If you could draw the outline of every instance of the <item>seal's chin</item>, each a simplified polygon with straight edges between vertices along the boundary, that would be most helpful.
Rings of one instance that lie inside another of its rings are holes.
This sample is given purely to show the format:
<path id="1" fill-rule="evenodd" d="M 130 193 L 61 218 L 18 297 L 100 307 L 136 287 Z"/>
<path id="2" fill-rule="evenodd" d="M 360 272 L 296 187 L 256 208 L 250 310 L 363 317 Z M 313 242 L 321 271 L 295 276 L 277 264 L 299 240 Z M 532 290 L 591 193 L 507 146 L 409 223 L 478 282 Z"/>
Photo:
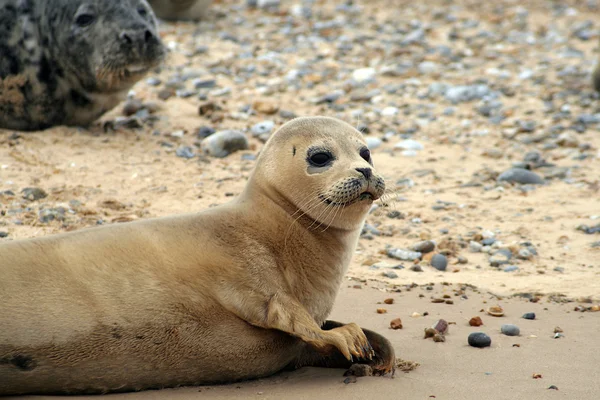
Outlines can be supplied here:
<path id="1" fill-rule="evenodd" d="M 123 69 L 123 76 L 126 78 L 138 77 L 138 76 L 146 74 L 150 69 L 150 67 L 146 65 L 130 65 L 132 66 L 128 66 Z"/>

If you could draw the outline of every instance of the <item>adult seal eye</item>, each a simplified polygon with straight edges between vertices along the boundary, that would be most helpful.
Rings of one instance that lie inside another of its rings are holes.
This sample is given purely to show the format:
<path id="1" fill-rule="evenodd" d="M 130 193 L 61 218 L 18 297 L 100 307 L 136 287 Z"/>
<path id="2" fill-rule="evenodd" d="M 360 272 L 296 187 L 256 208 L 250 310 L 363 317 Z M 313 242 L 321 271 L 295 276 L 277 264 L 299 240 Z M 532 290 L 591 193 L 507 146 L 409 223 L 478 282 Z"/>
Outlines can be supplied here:
<path id="1" fill-rule="evenodd" d="M 147 10 L 145 8 L 141 7 L 138 10 L 138 12 L 140 16 L 145 17 L 147 14 Z"/>
<path id="2" fill-rule="evenodd" d="M 370 162 L 371 158 L 370 150 L 366 148 L 365 148 L 360 151 L 360 155 L 365 161 Z"/>
<path id="3" fill-rule="evenodd" d="M 309 160 L 311 164 L 318 167 L 322 167 L 329 163 L 330 162 L 332 158 L 331 154 L 324 152 L 320 152 L 314 154 L 310 156 Z"/>
<path id="4" fill-rule="evenodd" d="M 85 27 L 91 25 L 95 20 L 95 16 L 94 16 L 90 14 L 82 14 L 77 17 L 75 23 L 80 27 Z"/>

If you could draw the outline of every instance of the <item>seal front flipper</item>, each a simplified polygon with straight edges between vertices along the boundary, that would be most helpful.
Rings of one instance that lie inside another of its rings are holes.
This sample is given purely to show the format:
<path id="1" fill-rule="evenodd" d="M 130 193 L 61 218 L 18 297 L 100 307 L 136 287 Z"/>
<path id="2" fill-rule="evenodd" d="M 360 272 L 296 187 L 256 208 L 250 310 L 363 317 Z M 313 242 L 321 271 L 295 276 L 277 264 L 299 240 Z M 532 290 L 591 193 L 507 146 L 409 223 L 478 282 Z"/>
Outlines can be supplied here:
<path id="1" fill-rule="evenodd" d="M 342 325 L 328 329 L 321 329 L 314 319 L 299 301 L 280 290 L 270 296 L 253 294 L 244 297 L 243 310 L 238 303 L 227 298 L 220 299 L 222 305 L 229 310 L 252 325 L 268 329 L 276 329 L 290 334 L 310 344 L 318 349 L 337 348 L 346 359 L 351 360 L 355 358 L 367 358 L 371 355 L 369 342 L 361 329 L 355 324 Z M 262 301 L 259 297 L 265 297 Z"/>
<path id="2" fill-rule="evenodd" d="M 366 329 L 362 329 L 374 351 L 374 356 L 370 359 L 365 359 L 359 360 L 355 363 L 348 360 L 336 349 L 332 347 L 318 349 L 307 345 L 301 355 L 288 366 L 288 369 L 296 369 L 307 366 L 348 369 L 354 364 L 362 364 L 369 365 L 372 369 L 374 375 L 383 375 L 390 372 L 394 375 L 396 361 L 395 352 L 391 344 L 386 338 L 379 334 Z M 337 329 L 346 325 L 339 322 L 329 320 L 324 323 L 322 330 L 328 330 Z"/>

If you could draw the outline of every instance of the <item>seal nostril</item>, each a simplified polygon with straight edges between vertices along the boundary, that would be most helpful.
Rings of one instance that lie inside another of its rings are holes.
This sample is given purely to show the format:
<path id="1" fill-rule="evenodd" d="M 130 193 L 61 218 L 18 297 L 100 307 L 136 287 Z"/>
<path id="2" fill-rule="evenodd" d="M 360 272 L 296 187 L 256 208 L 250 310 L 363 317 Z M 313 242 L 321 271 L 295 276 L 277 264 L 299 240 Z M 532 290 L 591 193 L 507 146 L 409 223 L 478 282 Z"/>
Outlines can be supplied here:
<path id="1" fill-rule="evenodd" d="M 359 172 L 368 180 L 371 178 L 372 174 L 372 170 L 369 168 L 357 168 L 355 169 Z"/>
<path id="2" fill-rule="evenodd" d="M 127 45 L 131 45 L 132 44 L 132 40 L 130 36 L 125 32 L 122 32 L 120 35 L 120 39 L 126 43 Z"/>
<path id="3" fill-rule="evenodd" d="M 145 33 L 145 42 L 148 43 L 152 40 L 154 36 L 150 30 L 146 30 Z"/>

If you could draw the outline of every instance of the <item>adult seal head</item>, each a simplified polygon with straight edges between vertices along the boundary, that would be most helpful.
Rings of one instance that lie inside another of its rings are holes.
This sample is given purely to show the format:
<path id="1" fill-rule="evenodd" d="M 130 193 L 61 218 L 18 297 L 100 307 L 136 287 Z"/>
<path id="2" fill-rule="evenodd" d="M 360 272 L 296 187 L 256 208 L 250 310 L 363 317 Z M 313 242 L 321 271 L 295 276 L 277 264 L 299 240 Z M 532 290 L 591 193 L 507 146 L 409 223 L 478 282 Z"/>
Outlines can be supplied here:
<path id="1" fill-rule="evenodd" d="M 287 368 L 310 366 L 348 368 L 354 363 L 370 364 L 377 375 L 394 371 L 395 355 L 390 343 L 380 335 L 355 325 L 326 320 L 346 271 L 370 205 L 384 193 L 384 182 L 373 168 L 371 157 L 361 134 L 346 123 L 331 118 L 318 117 L 293 119 L 277 131 L 265 146 L 243 193 L 232 202 L 198 213 L 112 225 L 35 239 L 13 241 L 0 244 L 0 395 L 35 393 L 98 393 L 229 382 L 266 376 Z"/>
<path id="2" fill-rule="evenodd" d="M 212 2 L 212 0 L 148 0 L 158 18 L 169 20 L 199 20 L 205 17 Z"/>
<path id="3" fill-rule="evenodd" d="M 38 130 L 57 125 L 87 125 L 114 107 L 125 98 L 128 91 L 148 70 L 158 65 L 164 56 L 165 50 L 157 33 L 155 17 L 146 0 L 0 0 L 0 100 L 0 128 L 23 130 Z"/>

